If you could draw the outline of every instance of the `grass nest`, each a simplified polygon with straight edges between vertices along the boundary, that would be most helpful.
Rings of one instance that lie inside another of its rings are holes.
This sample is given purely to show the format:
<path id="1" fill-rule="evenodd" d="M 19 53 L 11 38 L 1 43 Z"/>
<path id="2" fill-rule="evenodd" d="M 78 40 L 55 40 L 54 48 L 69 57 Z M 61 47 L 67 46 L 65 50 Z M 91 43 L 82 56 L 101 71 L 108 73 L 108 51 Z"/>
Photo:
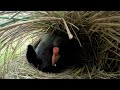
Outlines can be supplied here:
<path id="1" fill-rule="evenodd" d="M 5 62 L 1 69 L 1 78 L 19 78 L 17 79 L 26 78 L 32 79 L 34 78 L 43 79 L 41 78 L 48 79 L 60 79 L 58 78 L 65 79 L 95 79 L 99 79 L 97 78 L 103 79 L 120 78 L 119 68 L 120 60 L 120 12 L 118 11 L 44 11 L 46 12 L 40 11 L 30 12 L 30 17 L 28 21 L 22 21 L 2 27 L 0 29 L 0 51 L 4 50 L 2 54 L 6 54 L 6 52 L 5 51 L 10 50 L 11 55 L 8 55 L 8 58 L 4 58 L 4 62 Z M 25 57 L 26 50 L 26 46 L 24 44 L 27 40 L 32 40 L 31 44 L 33 44 L 39 40 L 41 36 L 48 32 L 58 31 L 56 30 L 63 32 L 67 34 L 69 38 L 74 37 L 78 40 L 79 44 L 82 49 L 81 55 L 82 59 L 82 66 L 79 68 L 71 68 L 62 73 L 57 74 L 45 73 L 39 71 L 31 66 L 30 66 Z M 16 54 L 17 50 L 21 48 L 23 45 L 25 48 L 22 54 Z M 20 57 L 15 59 L 16 55 Z M 14 46 L 13 43 L 17 43 Z"/>

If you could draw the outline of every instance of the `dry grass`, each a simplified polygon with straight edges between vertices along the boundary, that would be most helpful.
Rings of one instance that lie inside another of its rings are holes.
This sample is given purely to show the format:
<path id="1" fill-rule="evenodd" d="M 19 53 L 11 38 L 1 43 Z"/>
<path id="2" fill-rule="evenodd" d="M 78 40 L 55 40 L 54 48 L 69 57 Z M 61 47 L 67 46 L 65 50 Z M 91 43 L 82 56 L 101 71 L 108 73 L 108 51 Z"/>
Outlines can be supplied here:
<path id="1" fill-rule="evenodd" d="M 53 79 L 58 78 L 71 78 L 69 79 L 76 78 L 80 78 L 79 79 L 83 78 L 94 79 L 99 78 L 104 79 L 115 78 L 119 78 L 120 74 L 119 72 L 120 52 L 120 12 L 118 11 L 58 11 L 48 11 L 44 12 L 36 11 L 37 12 L 32 12 L 30 13 L 30 17 L 28 21 L 20 21 L 17 23 L 8 25 L 0 28 L 0 51 L 4 52 L 3 49 L 7 50 L 9 48 L 11 51 L 12 55 L 8 58 L 4 58 L 5 64 L 4 63 L 4 68 L 1 68 L 2 73 L 1 74 L 2 78 L 31 78 L 29 79 L 36 78 L 44 78 L 48 79 L 53 78 Z M 33 39 L 33 44 L 45 33 L 55 31 L 53 30 L 58 30 L 64 32 L 68 35 L 71 40 L 72 36 L 72 35 L 77 39 L 83 51 L 81 54 L 83 63 L 83 66 L 79 68 L 75 69 L 70 69 L 62 73 L 58 74 L 49 74 L 43 73 L 35 69 L 34 69 L 26 62 L 25 53 L 20 57 L 16 60 L 13 60 L 14 56 L 15 56 L 17 51 L 24 43 L 30 39 Z M 14 46 L 13 48 L 13 43 L 18 43 Z M 11 60 L 9 64 L 5 61 L 8 61 Z"/>
<path id="2" fill-rule="evenodd" d="M 78 71 L 75 73 L 74 74 L 75 70 L 73 73 L 73 69 L 69 69 L 62 73 L 55 74 L 49 73 L 44 73 L 31 66 L 30 66 L 25 57 L 26 56 L 21 56 L 15 60 L 10 61 L 9 63 L 5 64 L 4 69 L 4 70 L 1 74 L 1 78 L 6 79 L 119 79 L 120 77 L 119 72 L 113 73 L 114 72 L 110 73 L 106 73 L 104 70 L 100 71 L 93 72 L 89 73 L 85 73 L 83 72 L 85 68 L 78 69 L 80 70 Z"/>
<path id="3" fill-rule="evenodd" d="M 65 73 L 56 74 L 44 73 L 40 71 L 35 68 L 34 68 L 28 64 L 27 60 L 26 59 L 24 55 L 22 58 L 22 55 L 19 59 L 18 57 L 17 60 L 9 62 L 6 67 L 6 73 L 2 75 L 2 78 L 7 79 L 71 79 L 75 78 L 71 75 L 67 74 L 68 71 L 64 72 Z"/>

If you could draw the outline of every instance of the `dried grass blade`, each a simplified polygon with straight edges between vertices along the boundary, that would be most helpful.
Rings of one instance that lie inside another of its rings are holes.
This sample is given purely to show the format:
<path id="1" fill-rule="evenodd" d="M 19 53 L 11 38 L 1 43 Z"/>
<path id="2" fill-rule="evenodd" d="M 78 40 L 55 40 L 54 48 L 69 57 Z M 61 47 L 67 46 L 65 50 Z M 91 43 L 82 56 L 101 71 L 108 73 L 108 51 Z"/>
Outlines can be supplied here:
<path id="1" fill-rule="evenodd" d="M 90 23 L 93 21 L 90 21 L 95 19 L 96 20 L 95 18 L 99 16 L 100 15 L 101 15 L 106 11 L 101 11 L 95 14 L 89 18 Z"/>
<path id="2" fill-rule="evenodd" d="M 72 39 L 73 37 L 73 36 L 70 31 L 65 20 L 63 19 L 62 19 L 66 29 L 69 39 Z"/>
<path id="3" fill-rule="evenodd" d="M 82 45 L 75 31 L 72 29 L 79 43 L 80 47 L 82 47 Z"/>
<path id="4" fill-rule="evenodd" d="M 105 35 L 109 36 L 115 40 L 120 43 L 120 40 L 115 36 L 109 33 L 109 34 L 105 32 L 102 33 L 107 34 Z"/>
<path id="5" fill-rule="evenodd" d="M 101 25 L 102 27 L 111 26 L 120 27 L 120 23 L 96 23 L 97 25 Z"/>
<path id="6" fill-rule="evenodd" d="M 120 50 L 120 48 L 116 46 L 109 40 L 105 37 L 103 36 L 107 41 L 108 43 L 117 49 Z"/>
<path id="7" fill-rule="evenodd" d="M 5 27 L 0 28 L 0 32 L 2 30 L 8 29 L 11 29 L 12 28 L 20 25 L 27 24 L 40 21 L 46 21 L 57 20 L 61 20 L 61 18 L 49 17 L 41 17 L 41 18 L 27 21 L 22 22 L 15 24 L 10 25 Z"/>
<path id="8" fill-rule="evenodd" d="M 95 19 L 89 22 L 92 23 L 100 21 L 112 20 L 116 19 L 120 19 L 120 16 L 110 16 L 112 17 L 108 17 Z"/>
<path id="9" fill-rule="evenodd" d="M 120 57 L 120 54 L 112 50 L 108 50 L 111 52 L 115 54 Z"/>
<path id="10" fill-rule="evenodd" d="M 86 67 L 88 72 L 89 78 L 89 79 L 93 79 L 91 77 L 91 75 L 89 71 L 87 64 Z"/>
<path id="11" fill-rule="evenodd" d="M 77 27 L 77 26 L 72 23 L 68 22 L 68 23 L 74 27 L 78 30 L 80 29 Z"/>

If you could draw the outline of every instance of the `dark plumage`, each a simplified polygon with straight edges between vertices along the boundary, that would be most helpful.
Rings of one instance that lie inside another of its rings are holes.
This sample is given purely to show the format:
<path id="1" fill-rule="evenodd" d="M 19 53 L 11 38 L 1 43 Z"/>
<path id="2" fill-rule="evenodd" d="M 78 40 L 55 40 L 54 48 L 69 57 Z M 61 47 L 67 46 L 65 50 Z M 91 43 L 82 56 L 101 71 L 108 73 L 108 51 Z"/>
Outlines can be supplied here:
<path id="1" fill-rule="evenodd" d="M 32 63 L 35 67 L 44 72 L 60 72 L 65 69 L 72 65 L 77 64 L 79 64 L 80 60 L 80 47 L 77 40 L 75 39 L 69 40 L 68 36 L 66 35 L 68 34 L 59 34 L 54 32 L 53 34 L 49 33 L 44 35 L 38 43 L 33 47 L 32 45 L 28 45 L 26 56 L 29 63 Z M 59 50 L 54 52 L 57 53 L 58 51 L 58 53 L 56 57 L 58 57 L 55 59 L 58 59 L 55 63 L 56 66 L 52 65 L 53 56 L 54 50 Z"/>

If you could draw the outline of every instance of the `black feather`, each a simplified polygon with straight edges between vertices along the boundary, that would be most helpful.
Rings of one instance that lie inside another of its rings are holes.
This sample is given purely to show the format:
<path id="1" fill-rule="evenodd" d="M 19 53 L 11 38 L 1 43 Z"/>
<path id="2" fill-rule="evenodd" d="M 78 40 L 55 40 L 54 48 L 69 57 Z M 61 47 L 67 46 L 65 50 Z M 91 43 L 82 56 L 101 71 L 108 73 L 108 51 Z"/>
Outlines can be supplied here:
<path id="1" fill-rule="evenodd" d="M 68 34 L 62 34 L 52 33 L 54 34 L 49 33 L 47 34 L 45 34 L 37 44 L 36 43 L 34 47 L 33 47 L 30 45 L 28 45 L 27 54 L 26 54 L 28 62 L 33 64 L 35 67 L 39 66 L 39 70 L 46 72 L 60 72 L 64 70 L 68 67 L 75 64 L 78 64 L 80 60 L 80 47 L 78 41 L 75 39 L 69 40 L 68 36 L 66 35 Z M 59 52 L 60 57 L 56 64 L 58 66 L 52 66 L 52 53 L 53 47 L 57 47 L 55 46 L 59 47 L 60 51 Z"/>

